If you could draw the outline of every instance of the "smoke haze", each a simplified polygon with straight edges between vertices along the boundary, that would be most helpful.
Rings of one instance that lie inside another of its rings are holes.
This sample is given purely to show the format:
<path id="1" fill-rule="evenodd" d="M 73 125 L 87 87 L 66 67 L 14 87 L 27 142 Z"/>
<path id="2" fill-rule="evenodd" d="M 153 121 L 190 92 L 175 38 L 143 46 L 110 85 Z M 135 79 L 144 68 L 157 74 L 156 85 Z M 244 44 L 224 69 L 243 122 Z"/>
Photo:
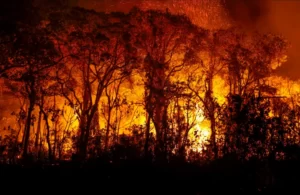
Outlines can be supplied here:
<path id="1" fill-rule="evenodd" d="M 256 27 L 264 21 L 268 15 L 270 11 L 270 1 L 268 0 L 221 0 L 221 2 L 227 12 L 229 17 L 232 21 L 232 22 L 237 23 L 240 25 L 247 26 L 254 28 Z"/>
<path id="2" fill-rule="evenodd" d="M 168 8 L 170 11 L 178 13 L 184 13 L 188 15 L 194 23 L 207 28 L 217 28 L 229 26 L 232 22 L 245 28 L 252 29 L 257 29 L 268 32 L 270 31 L 276 33 L 281 34 L 288 39 L 292 46 L 288 54 L 288 62 L 281 67 L 279 74 L 295 79 L 300 79 L 300 69 L 299 65 L 300 59 L 300 27 L 299 23 L 300 19 L 300 1 L 296 0 L 71 0 L 80 6 L 98 11 L 128 11 L 134 6 L 138 6 L 142 8 L 159 9 L 164 9 Z"/>

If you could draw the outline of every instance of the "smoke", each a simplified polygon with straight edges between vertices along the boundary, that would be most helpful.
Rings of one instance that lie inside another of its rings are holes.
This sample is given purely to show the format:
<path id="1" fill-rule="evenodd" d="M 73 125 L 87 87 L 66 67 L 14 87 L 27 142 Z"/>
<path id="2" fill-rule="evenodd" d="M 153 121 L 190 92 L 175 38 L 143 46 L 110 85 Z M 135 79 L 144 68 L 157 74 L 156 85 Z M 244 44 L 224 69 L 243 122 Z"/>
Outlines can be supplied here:
<path id="1" fill-rule="evenodd" d="M 270 0 L 87 0 L 69 0 L 77 3 L 82 6 L 91 8 L 96 9 L 99 11 L 127 11 L 134 6 L 143 6 L 147 5 L 153 8 L 159 8 L 166 7 L 170 8 L 175 7 L 179 7 L 183 4 L 190 7 L 189 11 L 193 11 L 193 8 L 202 7 L 205 5 L 213 5 L 214 7 L 223 6 L 229 17 L 231 20 L 240 24 L 244 24 L 251 25 L 256 24 L 263 18 L 269 14 Z M 187 11 L 186 9 L 182 11 Z"/>
<path id="2" fill-rule="evenodd" d="M 205 28 L 225 28 L 233 23 L 245 28 L 247 30 L 258 30 L 266 32 L 270 32 L 283 35 L 288 40 L 291 42 L 292 46 L 288 54 L 288 62 L 281 67 L 280 75 L 285 75 L 296 79 L 300 78 L 300 67 L 298 66 L 300 58 L 300 39 L 299 37 L 300 27 L 299 23 L 300 19 L 300 1 L 292 0 L 69 0 L 77 3 L 79 6 L 90 9 L 94 9 L 97 11 L 128 11 L 134 6 L 138 6 L 142 8 L 157 9 L 165 10 L 167 7 L 171 12 L 185 14 L 189 16 L 194 23 Z"/>
<path id="3" fill-rule="evenodd" d="M 283 74 L 290 78 L 295 79 L 300 79 L 300 68 L 299 64 L 300 60 L 300 35 L 299 37 L 300 27 L 299 23 L 300 19 L 300 1 L 294 0 L 272 0 L 272 9 L 270 15 L 270 21 L 272 28 L 273 32 L 281 34 L 291 43 L 291 47 L 289 50 L 287 63 L 280 68 L 279 74 Z"/>
<path id="4" fill-rule="evenodd" d="M 227 13 L 232 22 L 245 27 L 256 28 L 260 28 L 262 23 L 265 23 L 270 11 L 270 0 L 221 0 L 221 2 Z"/>
<path id="5" fill-rule="evenodd" d="M 102 11 L 106 12 L 117 11 L 127 12 L 128 11 L 134 6 L 139 6 L 143 0 L 77 0 L 78 5 L 85 8 L 89 9 L 93 9 L 97 11 Z"/>
<path id="6" fill-rule="evenodd" d="M 214 28 L 225 28 L 229 25 L 222 6 L 221 1 L 223 0 L 77 0 L 78 5 L 85 8 L 89 9 L 93 9 L 97 11 L 103 11 L 107 12 L 114 11 L 119 11 L 126 12 L 130 11 L 132 7 L 136 6 L 142 9 L 155 9 L 164 10 L 168 9 L 171 13 L 180 14 L 184 14 L 190 17 L 191 21 L 196 24 L 202 27 L 211 29 Z"/>

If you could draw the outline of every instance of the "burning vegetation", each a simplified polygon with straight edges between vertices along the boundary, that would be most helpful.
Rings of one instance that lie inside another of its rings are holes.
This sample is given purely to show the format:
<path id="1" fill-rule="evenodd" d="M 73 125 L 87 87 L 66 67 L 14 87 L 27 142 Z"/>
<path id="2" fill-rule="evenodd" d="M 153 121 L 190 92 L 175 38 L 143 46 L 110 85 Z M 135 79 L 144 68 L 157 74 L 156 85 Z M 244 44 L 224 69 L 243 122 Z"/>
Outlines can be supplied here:
<path id="1" fill-rule="evenodd" d="M 175 10 L 155 10 L 135 7 L 128 12 L 98 12 L 76 7 L 61 6 L 28 4 L 24 6 L 24 10 L 32 10 L 23 17 L 2 17 L 2 22 L 9 24 L 0 33 L 1 114 L 1 120 L 0 159 L 14 162 L 19 158 L 33 158 L 53 161 L 74 158 L 81 160 L 108 155 L 117 162 L 121 159 L 145 157 L 157 161 L 168 161 L 177 160 L 199 162 L 206 162 L 229 156 L 244 160 L 273 158 L 279 160 L 285 159 L 290 149 L 299 147 L 299 83 L 278 77 L 274 73 L 287 59 L 286 51 L 289 45 L 285 39 L 279 35 L 246 30 L 228 22 L 213 28 L 201 21 L 201 16 L 197 20 Z M 213 13 L 222 7 L 208 5 L 203 2 Z M 178 2 L 181 7 L 187 6 Z"/>

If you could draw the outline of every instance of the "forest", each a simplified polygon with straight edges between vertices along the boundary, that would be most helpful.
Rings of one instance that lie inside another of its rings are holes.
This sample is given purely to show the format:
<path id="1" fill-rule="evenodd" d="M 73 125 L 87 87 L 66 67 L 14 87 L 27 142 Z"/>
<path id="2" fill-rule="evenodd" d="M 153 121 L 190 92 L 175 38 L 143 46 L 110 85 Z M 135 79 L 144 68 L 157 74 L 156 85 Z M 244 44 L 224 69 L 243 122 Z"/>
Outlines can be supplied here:
<path id="1" fill-rule="evenodd" d="M 120 164 L 126 167 L 119 172 L 126 175 L 135 167 L 143 166 L 148 175 L 155 175 L 153 166 L 161 166 L 173 173 L 174 169 L 181 169 L 180 177 L 190 177 L 194 183 L 200 174 L 203 186 L 215 182 L 233 191 L 231 181 L 242 188 L 237 189 L 258 191 L 294 185 L 296 181 L 289 174 L 299 174 L 300 130 L 299 84 L 276 75 L 276 71 L 287 59 L 287 50 L 291 44 L 283 37 L 276 34 L 245 30 L 235 26 L 219 29 L 206 29 L 195 24 L 185 15 L 175 14 L 165 10 L 146 10 L 135 7 L 128 12 L 99 12 L 57 3 L 35 4 L 25 1 L 15 10 L 18 14 L 1 10 L 0 20 L 4 28 L 0 29 L 0 76 L 1 80 L 0 103 L 0 157 L 1 167 L 38 164 L 38 166 L 59 166 L 61 170 L 71 162 L 81 166 L 95 167 L 105 173 L 112 170 L 117 176 Z M 165 179 L 171 180 L 172 176 L 168 175 Z"/>

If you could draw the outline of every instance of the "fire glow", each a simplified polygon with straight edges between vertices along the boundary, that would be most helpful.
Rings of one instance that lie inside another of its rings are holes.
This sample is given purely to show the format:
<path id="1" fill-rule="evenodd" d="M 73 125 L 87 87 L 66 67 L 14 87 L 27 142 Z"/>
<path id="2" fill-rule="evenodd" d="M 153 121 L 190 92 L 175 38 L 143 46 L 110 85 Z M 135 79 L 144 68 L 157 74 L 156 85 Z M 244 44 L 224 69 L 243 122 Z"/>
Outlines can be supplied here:
<path id="1" fill-rule="evenodd" d="M 217 148 L 223 140 L 228 129 L 234 129 L 235 124 L 226 129 L 220 116 L 223 110 L 224 118 L 228 117 L 224 108 L 229 101 L 228 95 L 250 96 L 258 89 L 261 96 L 273 95 L 286 96 L 289 106 L 294 107 L 293 101 L 298 101 L 299 83 L 273 76 L 273 72 L 287 60 L 286 50 L 288 44 L 281 36 L 239 30 L 226 16 L 224 8 L 218 1 L 202 1 L 199 10 L 194 5 L 200 1 L 192 1 L 191 5 L 175 0 L 171 7 L 169 0 L 165 4 L 146 1 L 140 4 L 140 9 L 134 9 L 127 13 L 100 13 L 74 8 L 61 13 L 67 20 L 61 24 L 66 29 L 58 30 L 49 36 L 59 54 L 65 58 L 50 68 L 31 69 L 30 65 L 25 64 L 25 68 L 13 68 L 7 71 L 4 81 L 10 97 L 17 97 L 22 100 L 13 114 L 17 121 L 12 120 L 2 124 L 2 128 L 10 127 L 1 133 L 5 136 L 16 136 L 15 141 L 24 145 L 26 134 L 30 134 L 24 151 L 37 154 L 43 152 L 58 158 L 70 158 L 70 154 L 77 152 L 85 157 L 104 150 L 108 151 L 110 147 L 121 142 L 125 136 L 140 136 L 147 141 L 145 148 L 160 147 L 178 154 L 181 150 L 201 153 L 211 147 L 216 157 L 221 153 Z M 39 84 L 18 77 L 25 72 L 41 72 L 41 79 L 34 75 L 33 80 Z M 53 25 L 52 21 L 43 21 L 42 29 L 49 25 Z M 148 10 L 159 7 L 171 9 L 160 11 Z M 157 144 L 151 145 L 151 138 L 156 140 Z M 216 15 L 213 21 L 209 19 L 211 15 Z M 13 59 L 10 63 L 14 64 L 19 59 Z M 131 142 L 139 143 L 138 137 Z M 179 13 L 187 16 L 175 15 Z M 288 85 L 284 87 L 278 85 Z M 228 110 L 232 109 L 229 105 Z"/>

